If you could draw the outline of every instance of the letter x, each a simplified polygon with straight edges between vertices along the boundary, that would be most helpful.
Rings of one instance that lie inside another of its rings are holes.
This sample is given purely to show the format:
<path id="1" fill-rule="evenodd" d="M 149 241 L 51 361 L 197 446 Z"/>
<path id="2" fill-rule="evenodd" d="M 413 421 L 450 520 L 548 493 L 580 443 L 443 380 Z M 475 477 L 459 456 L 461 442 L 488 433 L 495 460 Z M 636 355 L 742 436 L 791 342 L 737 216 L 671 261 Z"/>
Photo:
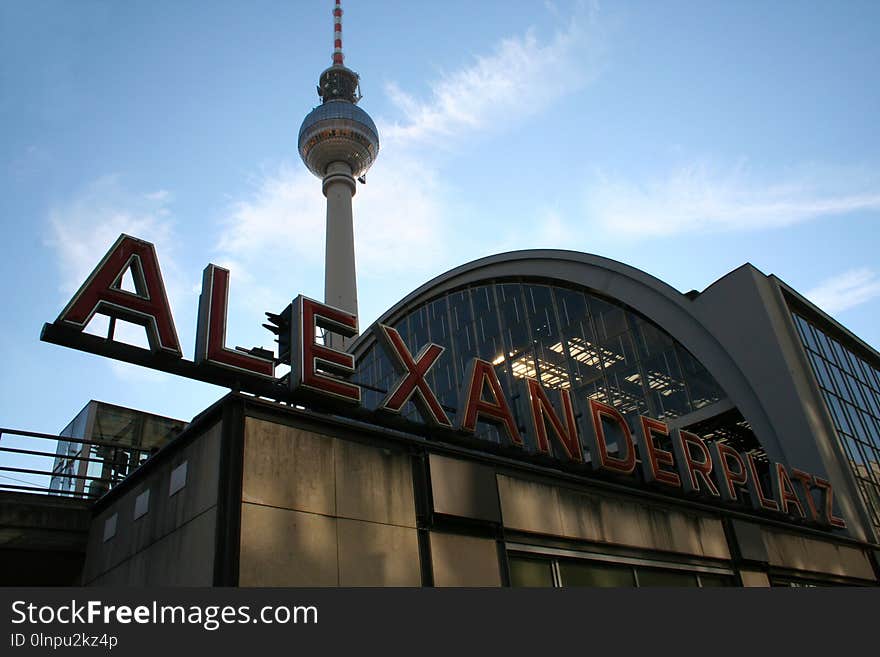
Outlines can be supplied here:
<path id="1" fill-rule="evenodd" d="M 452 427 L 451 422 L 425 379 L 428 373 L 446 348 L 431 342 L 423 348 L 414 359 L 398 331 L 386 325 L 377 324 L 377 335 L 386 348 L 387 352 L 399 373 L 404 375 L 380 404 L 378 408 L 399 414 L 406 402 L 412 399 L 424 421 L 435 426 Z M 418 397 L 412 397 L 418 391 Z"/>

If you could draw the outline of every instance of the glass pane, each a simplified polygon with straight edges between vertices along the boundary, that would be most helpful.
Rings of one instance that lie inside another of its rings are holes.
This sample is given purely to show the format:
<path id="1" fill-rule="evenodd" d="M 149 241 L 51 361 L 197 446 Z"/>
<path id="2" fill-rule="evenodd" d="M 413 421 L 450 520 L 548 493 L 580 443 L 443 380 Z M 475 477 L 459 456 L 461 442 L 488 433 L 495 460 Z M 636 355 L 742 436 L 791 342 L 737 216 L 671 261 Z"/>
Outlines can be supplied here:
<path id="1" fill-rule="evenodd" d="M 605 563 L 582 561 L 561 561 L 560 566 L 560 571 L 562 586 L 571 587 L 630 587 L 634 586 L 632 567 Z"/>
<path id="2" fill-rule="evenodd" d="M 553 587 L 552 567 L 551 560 L 509 556 L 510 583 L 512 587 Z"/>
<path id="3" fill-rule="evenodd" d="M 670 571 L 657 569 L 643 568 L 639 567 L 637 570 L 639 587 L 697 587 L 697 581 L 695 573 L 683 571 Z"/>
<path id="4" fill-rule="evenodd" d="M 735 586 L 734 581 L 732 576 L 725 575 L 709 574 L 699 573 L 700 586 L 705 587 L 724 587 Z"/>

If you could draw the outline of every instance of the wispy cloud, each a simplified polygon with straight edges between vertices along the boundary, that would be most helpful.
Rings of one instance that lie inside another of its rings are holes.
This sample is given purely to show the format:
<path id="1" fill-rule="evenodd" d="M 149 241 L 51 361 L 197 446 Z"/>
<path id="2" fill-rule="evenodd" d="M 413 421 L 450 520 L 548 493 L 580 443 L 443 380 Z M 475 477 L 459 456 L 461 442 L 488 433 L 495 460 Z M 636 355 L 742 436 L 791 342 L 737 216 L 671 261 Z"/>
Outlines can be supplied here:
<path id="1" fill-rule="evenodd" d="M 117 175 L 109 175 L 95 181 L 83 189 L 72 199 L 53 208 L 50 212 L 49 229 L 45 244 L 56 251 L 60 272 L 60 304 L 63 305 L 85 280 L 120 234 L 125 233 L 155 243 L 172 311 L 179 331 L 181 327 L 181 317 L 177 311 L 182 309 L 184 318 L 192 313 L 192 292 L 188 289 L 175 255 L 177 241 L 168 203 L 171 194 L 164 190 L 143 194 L 130 193 L 122 186 Z M 117 326 L 116 339 L 144 347 L 146 342 L 142 328 L 120 322 Z M 126 364 L 113 364 L 113 372 L 125 379 L 144 376 Z M 96 315 L 88 331 L 100 333 L 106 328 L 106 319 Z"/>
<path id="2" fill-rule="evenodd" d="M 806 297 L 825 311 L 834 314 L 858 306 L 880 296 L 880 279 L 874 271 L 868 268 L 859 268 L 849 270 L 826 280 L 814 288 L 805 293 Z"/>
<path id="3" fill-rule="evenodd" d="M 851 176 L 842 171 L 803 172 L 775 181 L 762 181 L 742 165 L 726 170 L 695 164 L 674 169 L 664 176 L 641 182 L 601 175 L 587 189 L 587 215 L 605 230 L 618 235 L 650 237 L 674 235 L 679 233 L 762 229 L 787 226 L 823 217 L 839 216 L 861 211 L 880 212 L 880 179 L 861 176 Z"/>
<path id="4" fill-rule="evenodd" d="M 174 279 L 173 273 L 165 271 L 176 269 L 173 259 L 175 242 L 173 224 L 167 204 L 167 192 L 134 195 L 122 188 L 118 176 L 110 175 L 96 180 L 78 193 L 75 198 L 56 206 L 50 211 L 49 222 L 50 233 L 45 243 L 57 251 L 60 270 L 60 291 L 67 296 L 75 292 L 122 232 L 156 243 L 166 283 Z"/>
<path id="5" fill-rule="evenodd" d="M 579 90 L 598 75 L 600 67 L 600 47 L 594 33 L 592 11 L 579 9 L 567 27 L 558 31 L 548 40 L 540 40 L 532 28 L 521 35 L 503 39 L 487 54 L 477 56 L 471 65 L 442 76 L 431 84 L 429 98 L 418 99 L 393 82 L 386 84 L 386 92 L 403 117 L 396 121 L 384 122 L 379 126 L 386 141 L 419 142 L 461 135 L 475 130 L 498 127 L 539 112 L 564 95 Z"/>
<path id="6" fill-rule="evenodd" d="M 300 167 L 284 165 L 258 181 L 250 197 L 235 202 L 223 223 L 224 228 L 217 246 L 219 263 L 235 271 L 235 286 L 242 291 L 250 307 L 264 309 L 282 301 L 276 282 L 284 279 L 298 281 L 323 269 L 326 202 L 320 192 L 320 182 Z M 381 174 L 371 177 L 368 185 L 360 188 L 354 200 L 356 253 L 359 278 L 380 278 L 429 272 L 446 254 L 443 236 L 443 202 L 430 167 L 418 166 L 404 157 L 391 157 L 382 163 Z"/>

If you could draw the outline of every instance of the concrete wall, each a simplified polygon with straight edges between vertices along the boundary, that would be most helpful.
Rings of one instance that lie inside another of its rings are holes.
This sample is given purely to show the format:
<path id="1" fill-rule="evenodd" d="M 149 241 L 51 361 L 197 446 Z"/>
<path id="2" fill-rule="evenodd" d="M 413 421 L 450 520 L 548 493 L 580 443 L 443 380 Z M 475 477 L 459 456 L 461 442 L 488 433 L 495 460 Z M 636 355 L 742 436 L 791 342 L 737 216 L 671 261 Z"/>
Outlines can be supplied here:
<path id="1" fill-rule="evenodd" d="M 411 461 L 405 453 L 374 447 L 253 418 L 245 418 L 239 581 L 244 586 L 420 586 L 421 578 Z"/>
<path id="2" fill-rule="evenodd" d="M 546 484 L 520 480 L 506 476 L 497 476 L 504 528 L 649 550 L 658 550 L 714 559 L 730 559 L 730 554 L 720 518 L 697 512 L 688 512 L 650 504 L 640 500 L 599 495 Z"/>
<path id="3" fill-rule="evenodd" d="M 498 587 L 502 585 L 498 554 L 498 547 L 495 540 L 477 537 L 438 532 L 430 532 L 430 539 L 434 584 L 438 587 Z"/>
<path id="4" fill-rule="evenodd" d="M 220 437 L 221 427 L 218 423 L 166 460 L 147 470 L 147 476 L 104 509 L 94 519 L 89 533 L 86 560 L 83 570 L 83 583 L 87 585 L 110 586 L 208 586 L 213 585 L 216 513 L 219 478 Z M 178 467 L 186 463 L 186 474 L 183 487 L 170 494 L 180 484 L 181 472 Z M 143 510 L 146 490 L 148 498 L 146 514 L 134 517 Z M 115 532 L 109 531 L 115 524 Z"/>
<path id="5" fill-rule="evenodd" d="M 0 586 L 50 586 L 77 585 L 80 580 L 91 517 L 90 502 L 80 499 L 0 490 Z"/>
<path id="6" fill-rule="evenodd" d="M 763 537 L 770 565 L 812 573 L 826 574 L 870 580 L 875 578 L 871 564 L 865 552 L 855 547 L 830 543 L 792 534 L 763 530 Z"/>

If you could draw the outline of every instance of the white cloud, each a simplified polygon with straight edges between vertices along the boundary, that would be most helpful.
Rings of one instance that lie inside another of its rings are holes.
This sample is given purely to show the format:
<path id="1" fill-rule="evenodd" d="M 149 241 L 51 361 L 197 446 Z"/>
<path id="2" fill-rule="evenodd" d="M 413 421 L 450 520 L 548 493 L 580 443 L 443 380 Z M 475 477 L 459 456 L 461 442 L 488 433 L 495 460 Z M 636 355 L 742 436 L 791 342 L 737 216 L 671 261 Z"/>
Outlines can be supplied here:
<path id="1" fill-rule="evenodd" d="M 122 188 L 118 176 L 109 175 L 96 180 L 68 202 L 54 207 L 50 212 L 47 245 L 56 251 L 60 274 L 59 288 L 63 298 L 62 305 L 79 288 L 120 234 L 125 233 L 153 243 L 156 247 L 161 270 L 178 332 L 181 328 L 181 318 L 176 311 L 183 310 L 183 319 L 192 314 L 193 296 L 175 259 L 177 241 L 173 224 L 167 204 L 171 194 L 163 190 L 146 194 L 132 194 Z M 140 327 L 127 327 L 120 324 L 118 338 L 136 345 L 144 341 Z M 96 316 L 91 332 L 102 331 L 100 319 Z"/>
<path id="2" fill-rule="evenodd" d="M 874 271 L 867 267 L 849 270 L 824 281 L 814 288 L 805 293 L 806 297 L 828 313 L 837 313 L 865 303 L 880 296 L 880 279 Z"/>
<path id="3" fill-rule="evenodd" d="M 300 167 L 284 165 L 260 181 L 250 197 L 236 202 L 224 222 L 224 231 L 218 243 L 218 263 L 229 267 L 234 273 L 233 284 L 244 290 L 251 306 L 265 308 L 281 300 L 270 287 L 277 287 L 276 281 L 286 278 L 292 281 L 291 289 L 296 290 L 295 281 L 308 270 L 321 272 L 324 264 L 325 201 L 320 191 L 320 181 Z M 360 185 L 353 201 L 358 275 L 362 277 L 382 277 L 429 270 L 444 255 L 441 202 L 431 169 L 420 166 L 390 149 L 381 165 L 370 177 L 367 186 Z"/>
<path id="4" fill-rule="evenodd" d="M 430 85 L 430 98 L 419 100 L 393 82 L 386 85 L 386 92 L 404 117 L 401 121 L 380 124 L 380 132 L 386 141 L 417 142 L 461 135 L 478 129 L 493 128 L 539 112 L 559 98 L 580 89 L 597 75 L 599 68 L 599 49 L 594 36 L 588 28 L 592 21 L 579 10 L 567 28 L 559 31 L 547 41 L 541 41 L 532 28 L 521 36 L 505 38 L 496 45 L 490 54 L 478 56 L 470 66 L 442 76 Z"/>
<path id="5" fill-rule="evenodd" d="M 61 277 L 60 288 L 63 293 L 70 294 L 76 291 L 120 234 L 125 233 L 157 244 L 160 262 L 167 285 L 167 269 L 173 268 L 172 257 L 175 242 L 172 222 L 165 204 L 166 192 L 137 196 L 129 194 L 122 189 L 117 176 L 105 176 L 90 184 L 75 198 L 67 203 L 54 207 L 50 212 L 50 234 L 46 243 L 57 251 Z"/>
<path id="6" fill-rule="evenodd" d="M 880 181 L 851 176 L 842 171 L 802 172 L 789 178 L 768 183 L 760 182 L 741 165 L 726 172 L 699 164 L 677 168 L 664 177 L 641 183 L 625 179 L 602 176 L 587 188 L 587 215 L 609 233 L 627 236 L 656 237 L 691 232 L 764 229 L 787 226 L 823 217 L 840 216 L 859 211 L 880 211 Z"/>

